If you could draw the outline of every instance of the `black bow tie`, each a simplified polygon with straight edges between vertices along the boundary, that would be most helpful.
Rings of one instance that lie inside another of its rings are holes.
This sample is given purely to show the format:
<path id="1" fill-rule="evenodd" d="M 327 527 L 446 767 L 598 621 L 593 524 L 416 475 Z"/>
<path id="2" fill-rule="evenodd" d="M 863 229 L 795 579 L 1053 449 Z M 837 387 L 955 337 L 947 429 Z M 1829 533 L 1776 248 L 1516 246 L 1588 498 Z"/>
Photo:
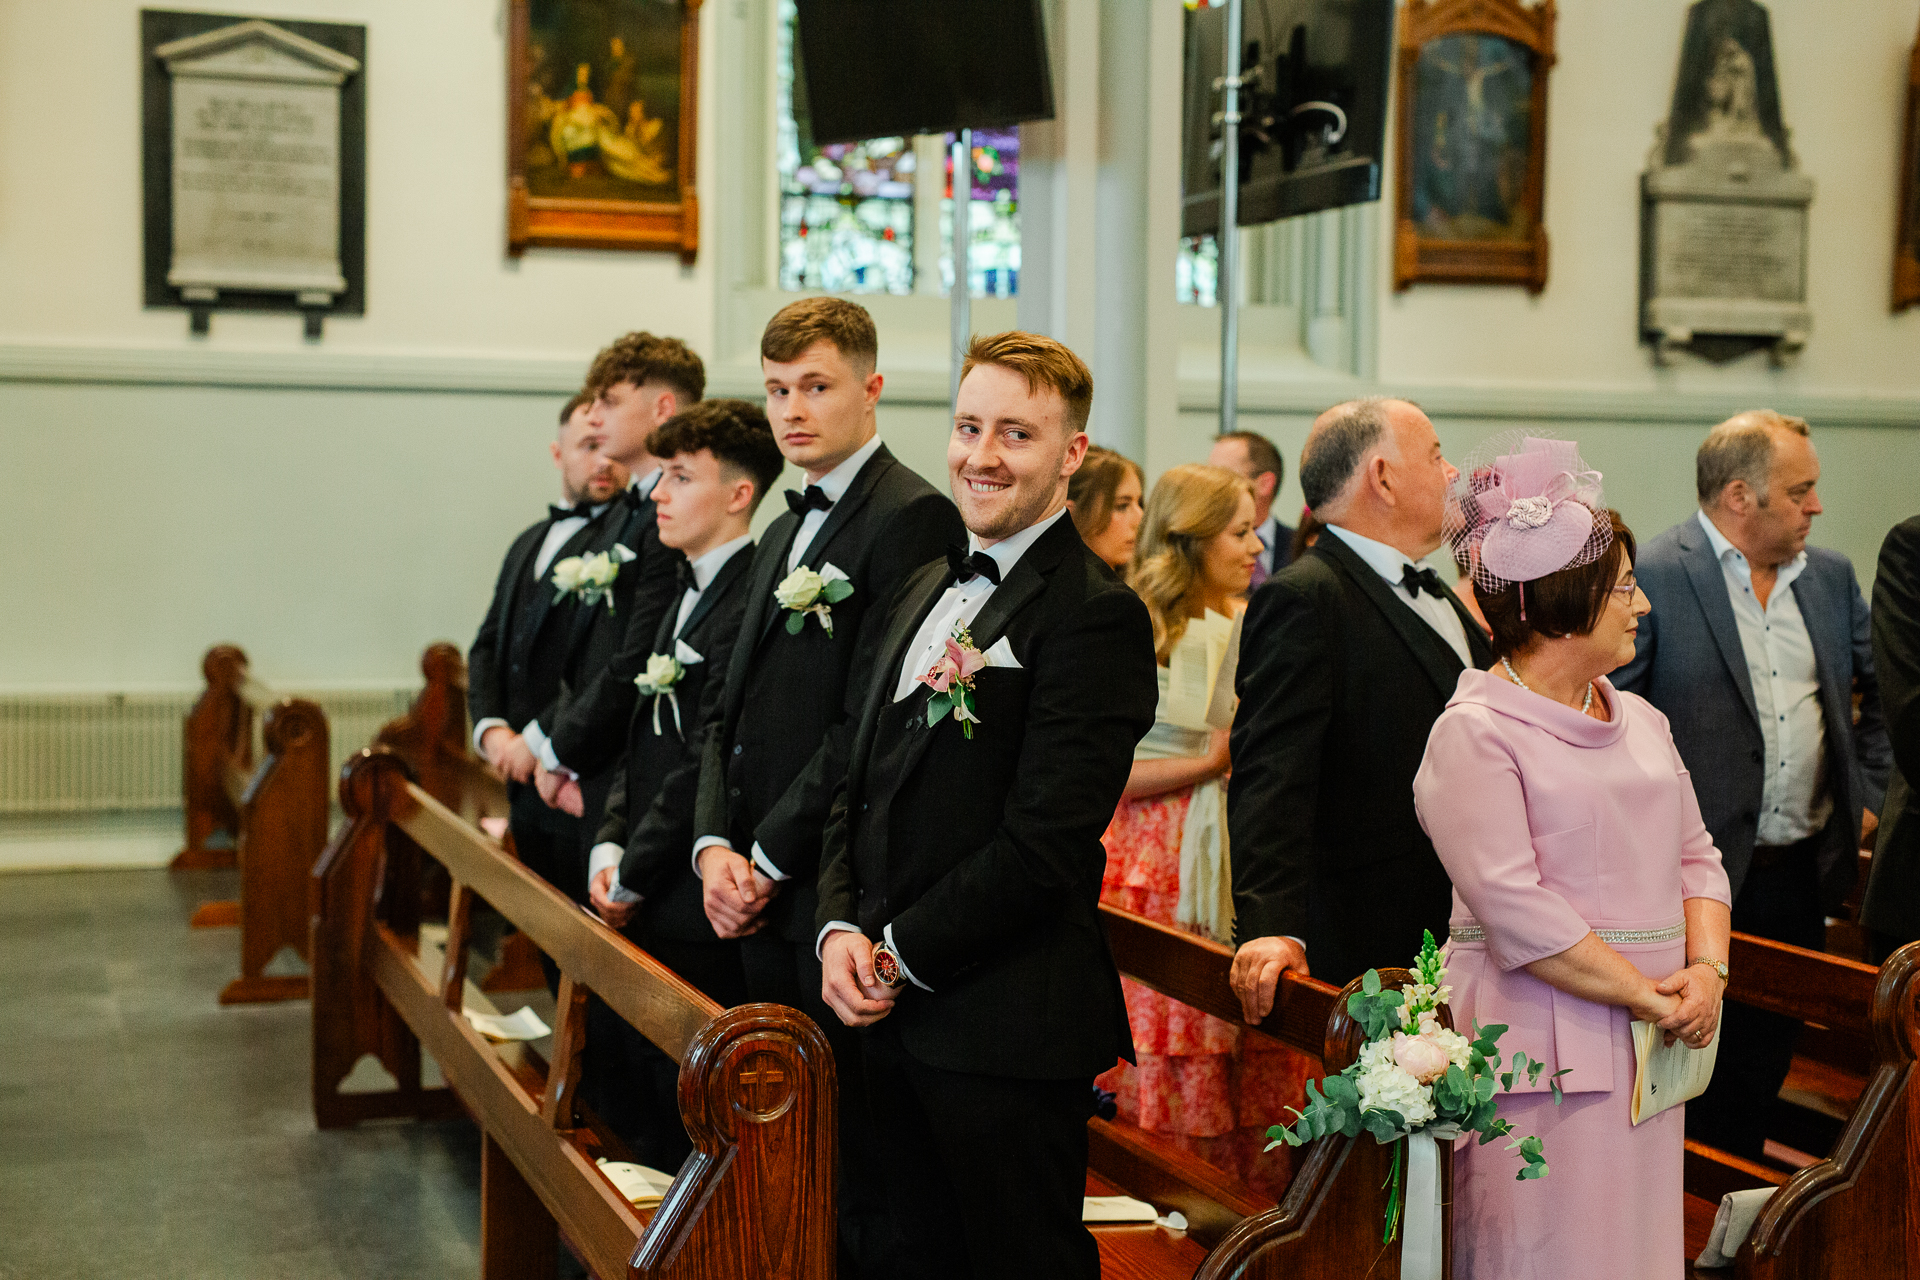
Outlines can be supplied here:
<path id="1" fill-rule="evenodd" d="M 573 518 L 592 519 L 594 503 L 582 502 L 572 507 L 565 507 L 554 505 L 549 506 L 550 520 L 555 522 Z"/>
<path id="2" fill-rule="evenodd" d="M 955 582 L 964 583 L 976 576 L 983 576 L 996 586 L 1001 583 L 1001 572 L 997 561 L 984 551 L 976 551 L 969 555 L 958 545 L 950 545 L 947 551 L 947 559 Z"/>
<path id="3" fill-rule="evenodd" d="M 803 492 L 788 489 L 784 492 L 790 511 L 798 517 L 804 518 L 810 510 L 828 511 L 833 505 L 833 499 L 829 498 L 818 485 L 808 485 Z"/>
<path id="4" fill-rule="evenodd" d="M 1405 589 L 1410 599 L 1417 600 L 1419 593 L 1423 590 L 1435 598 L 1445 600 L 1447 596 L 1447 590 L 1433 570 L 1429 568 L 1417 568 L 1411 564 L 1407 564 L 1400 585 Z"/>
<path id="5" fill-rule="evenodd" d="M 679 590 L 683 592 L 695 583 L 691 562 L 683 556 L 676 564 L 676 583 Z"/>

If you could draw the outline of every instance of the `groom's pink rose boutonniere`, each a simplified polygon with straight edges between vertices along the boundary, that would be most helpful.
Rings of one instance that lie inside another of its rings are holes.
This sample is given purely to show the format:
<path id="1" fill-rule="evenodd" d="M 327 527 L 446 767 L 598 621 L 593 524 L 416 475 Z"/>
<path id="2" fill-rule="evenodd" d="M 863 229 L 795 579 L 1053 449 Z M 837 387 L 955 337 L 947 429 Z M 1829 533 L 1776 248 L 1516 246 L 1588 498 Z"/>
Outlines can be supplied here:
<path id="1" fill-rule="evenodd" d="M 965 626 L 956 626 L 952 636 L 945 641 L 945 653 L 920 680 L 935 692 L 927 707 L 927 722 L 930 729 L 948 716 L 960 722 L 967 740 L 973 736 L 973 725 L 982 723 L 974 713 L 974 679 L 979 671 L 988 667 L 1019 667 L 1004 637 L 985 653 L 975 647 Z"/>

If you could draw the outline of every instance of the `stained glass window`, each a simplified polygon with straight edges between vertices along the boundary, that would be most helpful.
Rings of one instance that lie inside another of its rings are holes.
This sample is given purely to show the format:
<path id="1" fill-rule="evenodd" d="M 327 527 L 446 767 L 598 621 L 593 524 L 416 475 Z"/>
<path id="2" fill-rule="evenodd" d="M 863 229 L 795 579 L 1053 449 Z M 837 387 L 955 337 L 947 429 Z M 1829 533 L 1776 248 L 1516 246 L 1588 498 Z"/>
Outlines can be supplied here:
<path id="1" fill-rule="evenodd" d="M 881 292 L 905 294 L 913 291 L 914 175 L 916 159 L 911 139 L 894 137 L 820 147 L 813 144 L 805 115 L 804 94 L 796 94 L 793 54 L 795 11 L 794 0 L 780 0 L 778 17 L 779 47 L 777 62 L 779 107 L 775 154 L 781 187 L 779 285 L 788 290 L 819 289 L 834 292 Z"/>
<path id="2" fill-rule="evenodd" d="M 794 59 L 795 0 L 778 0 L 778 103 L 776 160 L 780 184 L 779 283 L 784 290 L 908 294 L 916 291 L 916 155 L 913 139 L 896 137 L 818 146 L 812 142 Z M 974 296 L 1009 297 L 1017 293 L 1020 256 L 1018 213 L 1018 130 L 977 130 L 973 137 L 968 279 Z M 923 230 L 940 236 L 938 287 L 943 295 L 951 289 L 952 141 L 948 136 L 941 174 L 940 226 Z"/>

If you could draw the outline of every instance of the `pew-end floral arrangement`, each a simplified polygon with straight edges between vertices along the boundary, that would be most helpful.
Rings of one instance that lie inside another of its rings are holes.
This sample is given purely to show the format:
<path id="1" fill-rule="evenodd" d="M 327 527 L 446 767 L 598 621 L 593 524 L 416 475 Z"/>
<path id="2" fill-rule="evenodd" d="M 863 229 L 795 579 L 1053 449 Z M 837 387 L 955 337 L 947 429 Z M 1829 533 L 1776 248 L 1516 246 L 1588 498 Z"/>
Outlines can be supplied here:
<path id="1" fill-rule="evenodd" d="M 1271 1126 L 1267 1150 L 1336 1134 L 1351 1137 L 1367 1132 L 1381 1144 L 1395 1144 L 1383 1241 L 1391 1243 L 1402 1224 L 1404 1205 L 1407 1240 L 1403 1248 L 1403 1275 L 1425 1274 L 1423 1267 L 1407 1268 L 1412 1254 L 1439 1256 L 1439 1186 L 1436 1142 L 1478 1133 L 1481 1145 L 1512 1134 L 1514 1125 L 1498 1115 L 1497 1091 L 1510 1091 L 1519 1077 L 1536 1086 L 1546 1065 L 1517 1050 L 1503 1072 L 1498 1044 L 1506 1025 L 1478 1026 L 1467 1037 L 1443 1025 L 1440 1011 L 1451 995 L 1437 944 L 1428 930 L 1414 968 L 1415 980 L 1396 990 L 1384 989 L 1377 970 L 1369 970 L 1348 1002 L 1348 1011 L 1367 1036 L 1355 1062 L 1339 1073 L 1306 1085 L 1307 1106 L 1292 1124 Z M 1539 1136 L 1516 1137 L 1508 1146 L 1521 1159 L 1518 1180 L 1538 1179 L 1549 1173 Z M 1561 1101 L 1561 1069 L 1547 1079 L 1556 1103 Z"/>

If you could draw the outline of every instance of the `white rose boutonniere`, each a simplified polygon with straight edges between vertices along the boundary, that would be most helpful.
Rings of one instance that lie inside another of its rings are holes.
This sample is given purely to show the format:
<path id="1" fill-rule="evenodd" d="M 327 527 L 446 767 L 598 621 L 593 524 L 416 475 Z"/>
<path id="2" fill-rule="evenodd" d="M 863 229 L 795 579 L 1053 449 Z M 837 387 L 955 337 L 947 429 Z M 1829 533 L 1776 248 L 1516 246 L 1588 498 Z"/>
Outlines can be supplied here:
<path id="1" fill-rule="evenodd" d="M 616 612 L 611 589 L 622 565 L 637 558 L 634 551 L 616 542 L 610 550 L 583 557 L 577 556 L 566 557 L 553 565 L 551 574 L 556 593 L 553 602 L 558 603 L 569 595 L 576 595 L 590 607 L 605 598 L 610 613 Z"/>
<path id="2" fill-rule="evenodd" d="M 814 615 L 830 638 L 833 633 L 830 605 L 839 603 L 853 594 L 854 589 L 846 574 L 829 562 L 817 571 L 803 565 L 796 568 L 776 586 L 774 593 L 776 602 L 789 613 L 785 624 L 788 634 L 799 634 L 808 615 Z"/>
<path id="3" fill-rule="evenodd" d="M 687 667 L 704 661 L 704 657 L 682 641 L 676 640 L 676 650 L 674 654 L 654 653 L 649 656 L 645 671 L 634 680 L 641 696 L 653 698 L 652 724 L 655 735 L 661 734 L 660 703 L 666 700 L 672 712 L 676 731 L 683 733 L 675 689 L 685 676 Z"/>

